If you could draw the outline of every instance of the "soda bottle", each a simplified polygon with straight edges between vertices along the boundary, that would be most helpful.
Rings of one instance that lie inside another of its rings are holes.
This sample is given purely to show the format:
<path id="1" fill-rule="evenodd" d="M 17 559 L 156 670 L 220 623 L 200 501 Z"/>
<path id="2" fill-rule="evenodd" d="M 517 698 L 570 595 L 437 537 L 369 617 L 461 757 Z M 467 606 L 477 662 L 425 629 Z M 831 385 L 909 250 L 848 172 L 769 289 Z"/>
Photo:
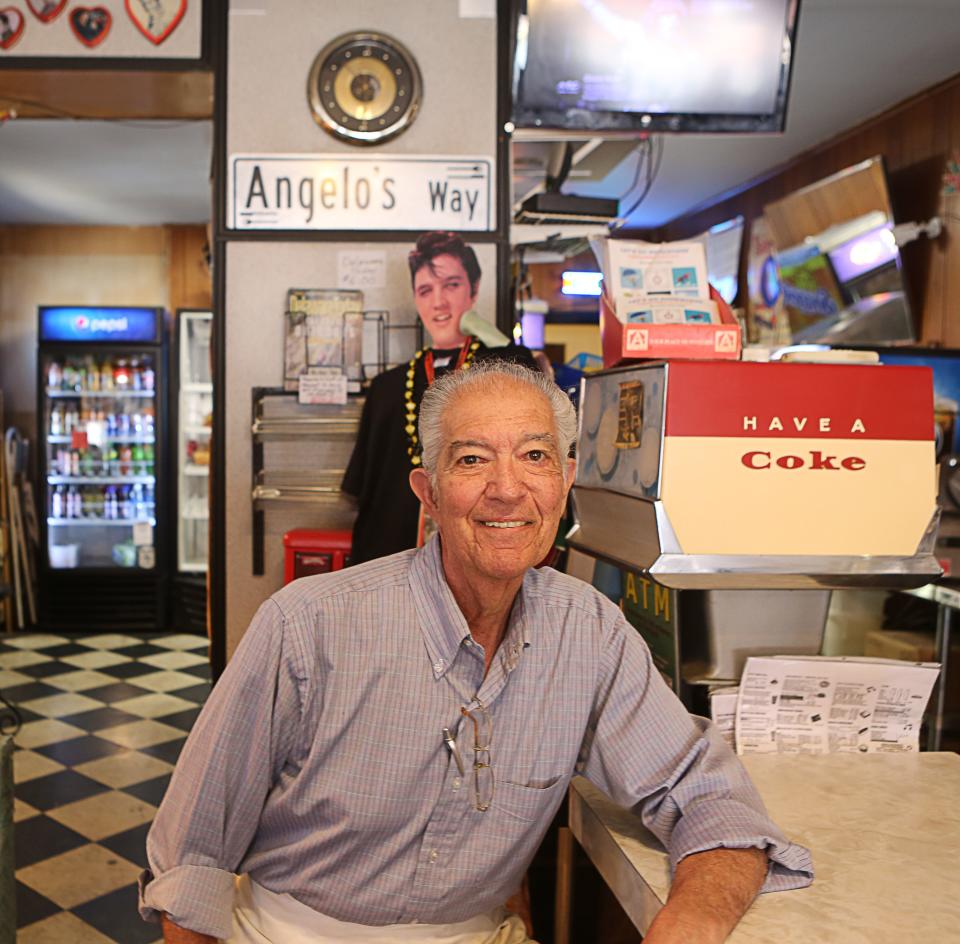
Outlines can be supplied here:
<path id="1" fill-rule="evenodd" d="M 114 389 L 125 390 L 130 389 L 130 374 L 129 367 L 126 360 L 122 358 L 118 358 L 114 366 L 113 375 Z"/>
<path id="2" fill-rule="evenodd" d="M 103 515 L 106 520 L 115 520 L 117 517 L 117 511 L 116 490 L 114 485 L 108 485 L 104 490 L 104 510 Z"/>
<path id="3" fill-rule="evenodd" d="M 66 518 L 76 518 L 80 516 L 79 497 L 75 486 L 71 485 L 67 490 L 66 501 Z"/>
<path id="4" fill-rule="evenodd" d="M 147 358 L 144 362 L 142 373 L 143 389 L 149 391 L 153 391 L 155 388 L 155 373 L 153 369 L 152 359 Z"/>
<path id="5" fill-rule="evenodd" d="M 53 492 L 51 502 L 51 516 L 55 519 L 60 519 L 64 517 L 64 500 L 63 487 L 58 485 Z"/>
<path id="6" fill-rule="evenodd" d="M 143 448 L 143 455 L 144 469 L 143 474 L 147 476 L 154 476 L 154 446 L 148 443 Z"/>
<path id="7" fill-rule="evenodd" d="M 70 473 L 71 476 L 80 476 L 80 455 L 79 450 L 71 450 Z"/>
<path id="8" fill-rule="evenodd" d="M 63 435 L 63 408 L 62 404 L 57 404 L 51 409 L 50 418 L 50 436 L 56 436 Z"/>
<path id="9" fill-rule="evenodd" d="M 103 519 L 105 510 L 105 493 L 103 487 L 93 490 L 92 507 L 92 517 L 99 519 Z"/>
<path id="10" fill-rule="evenodd" d="M 143 389 L 143 381 L 140 363 L 138 359 L 132 358 L 130 365 L 130 385 L 131 389 L 139 391 Z"/>
<path id="11" fill-rule="evenodd" d="M 61 366 L 59 362 L 55 360 L 51 360 L 48 367 L 47 378 L 47 383 L 48 389 L 55 390 L 59 390 L 63 380 L 63 374 Z"/>
<path id="12" fill-rule="evenodd" d="M 148 405 L 144 408 L 143 417 L 143 433 L 145 437 L 153 437 L 155 434 L 155 414 L 153 405 Z"/>
<path id="13" fill-rule="evenodd" d="M 131 494 L 132 516 L 139 521 L 146 517 L 144 506 L 143 486 L 138 483 L 131 487 Z"/>
<path id="14" fill-rule="evenodd" d="M 86 386 L 89 391 L 98 392 L 100 388 L 100 369 L 93 357 L 88 357 L 86 364 Z"/>
<path id="15" fill-rule="evenodd" d="M 130 500 L 130 486 L 123 485 L 118 487 L 119 496 L 118 500 L 119 518 L 124 519 L 131 519 L 133 510 Z"/>
<path id="16" fill-rule="evenodd" d="M 114 389 L 114 368 L 109 358 L 105 357 L 101 365 L 100 382 L 100 387 L 101 391 L 106 392 L 110 391 Z"/>
<path id="17" fill-rule="evenodd" d="M 132 464 L 132 473 L 135 475 L 145 475 L 143 448 L 139 443 L 133 445 L 131 454 Z"/>
<path id="18" fill-rule="evenodd" d="M 131 474 L 132 458 L 132 450 L 129 443 L 125 443 L 120 446 L 119 453 L 119 474 L 125 476 Z"/>

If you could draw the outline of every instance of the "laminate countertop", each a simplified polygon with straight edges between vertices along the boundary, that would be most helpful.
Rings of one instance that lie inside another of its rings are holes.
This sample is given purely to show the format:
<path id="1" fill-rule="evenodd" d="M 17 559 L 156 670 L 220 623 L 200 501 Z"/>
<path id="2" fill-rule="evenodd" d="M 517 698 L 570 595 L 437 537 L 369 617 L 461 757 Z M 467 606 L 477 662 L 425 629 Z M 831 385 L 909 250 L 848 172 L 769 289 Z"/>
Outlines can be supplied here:
<path id="1" fill-rule="evenodd" d="M 811 887 L 759 896 L 729 939 L 732 944 L 870 944 L 960 941 L 960 755 L 953 753 L 917 753 L 913 754 L 747 755 L 742 758 L 772 817 L 789 838 L 811 849 L 816 879 Z M 570 793 L 570 828 L 636 926 L 644 932 L 668 894 L 669 874 L 666 853 L 635 816 L 617 805 L 580 777 L 572 783 Z"/>

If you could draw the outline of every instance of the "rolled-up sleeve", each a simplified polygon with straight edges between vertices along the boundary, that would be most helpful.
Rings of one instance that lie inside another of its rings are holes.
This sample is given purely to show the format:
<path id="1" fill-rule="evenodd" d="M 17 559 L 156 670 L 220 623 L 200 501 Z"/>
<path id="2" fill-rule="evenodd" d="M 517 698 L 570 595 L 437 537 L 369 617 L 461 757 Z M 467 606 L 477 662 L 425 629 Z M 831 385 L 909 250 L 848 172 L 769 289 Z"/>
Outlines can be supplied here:
<path id="1" fill-rule="evenodd" d="M 582 773 L 621 805 L 638 810 L 644 823 L 666 847 L 672 870 L 686 855 L 717 848 L 761 848 L 771 862 L 762 892 L 804 887 L 814 880 L 810 851 L 789 841 L 768 816 L 761 799 L 742 764 L 709 721 L 689 714 L 670 690 L 652 662 L 647 646 L 621 615 L 606 640 L 597 697 L 583 756 Z"/>
<path id="2" fill-rule="evenodd" d="M 261 606 L 223 676 L 214 687 L 187 740 L 147 840 L 148 869 L 140 875 L 140 913 L 146 920 L 158 920 L 161 912 L 183 928 L 221 938 L 230 935 L 236 872 L 256 833 L 264 802 L 294 744 L 301 723 L 303 674 L 301 656 L 290 638 L 285 637 L 283 615 L 275 602 L 269 600 Z"/>

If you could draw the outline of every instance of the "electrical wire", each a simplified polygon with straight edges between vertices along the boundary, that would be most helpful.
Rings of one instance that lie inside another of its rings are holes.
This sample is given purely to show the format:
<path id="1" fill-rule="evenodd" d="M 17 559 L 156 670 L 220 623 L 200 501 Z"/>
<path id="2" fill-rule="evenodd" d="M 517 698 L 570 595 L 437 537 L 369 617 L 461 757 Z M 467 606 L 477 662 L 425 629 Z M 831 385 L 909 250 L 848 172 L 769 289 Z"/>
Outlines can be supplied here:
<path id="1" fill-rule="evenodd" d="M 629 217 L 643 202 L 649 194 L 659 173 L 663 157 L 664 141 L 662 135 L 655 138 L 647 138 L 646 176 L 644 188 L 638 197 L 626 212 L 620 214 L 613 229 L 619 229 L 624 225 Z"/>
<path id="2" fill-rule="evenodd" d="M 623 200 L 633 192 L 639 181 L 642 168 L 648 152 L 647 144 L 650 138 L 644 138 L 639 142 L 635 151 L 637 155 L 637 160 L 633 180 L 623 193 L 616 197 L 618 202 Z"/>

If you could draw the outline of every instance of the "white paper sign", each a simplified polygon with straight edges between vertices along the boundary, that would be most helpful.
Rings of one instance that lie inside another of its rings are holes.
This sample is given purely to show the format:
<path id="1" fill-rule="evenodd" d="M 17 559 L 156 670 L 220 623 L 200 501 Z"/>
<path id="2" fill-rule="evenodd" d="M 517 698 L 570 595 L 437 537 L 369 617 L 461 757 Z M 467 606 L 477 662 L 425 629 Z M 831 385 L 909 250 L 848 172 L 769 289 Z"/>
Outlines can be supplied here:
<path id="1" fill-rule="evenodd" d="M 86 430 L 88 446 L 103 449 L 106 444 L 106 422 L 98 420 L 96 421 L 88 421 L 86 424 Z"/>
<path id="2" fill-rule="evenodd" d="M 887 659 L 804 657 L 748 657 L 739 686 L 736 722 L 736 752 L 747 753 L 911 752 L 919 750 L 919 733 L 923 715 L 940 667 L 935 663 L 913 663 Z"/>
<path id="3" fill-rule="evenodd" d="M 153 546 L 153 528 L 149 521 L 142 521 L 134 524 L 132 529 L 133 535 L 133 543 L 137 546 Z"/>
<path id="4" fill-rule="evenodd" d="M 337 252 L 338 270 L 338 287 L 342 289 L 352 289 L 367 290 L 384 288 L 386 283 L 386 252 L 381 250 L 362 251 L 345 250 Z"/>
<path id="5" fill-rule="evenodd" d="M 723 738 L 731 748 L 735 750 L 735 721 L 739 690 L 736 686 L 711 690 L 709 699 L 711 718 Z"/>
<path id="6" fill-rule="evenodd" d="M 156 564 L 156 554 L 154 546 L 141 546 L 137 548 L 137 562 L 139 567 L 145 569 L 153 569 Z"/>
<path id="7" fill-rule="evenodd" d="M 492 157 L 469 157 L 304 154 L 276 155 L 232 155 L 230 162 L 229 185 L 230 229 L 248 230 L 431 230 L 492 231 L 495 227 Z"/>
<path id="8" fill-rule="evenodd" d="M 709 290 L 705 252 L 702 244 L 695 242 L 651 243 L 638 240 L 614 239 L 597 239 L 590 242 L 602 269 L 604 289 L 609 297 L 618 301 L 618 309 L 621 300 L 649 296 L 690 299 L 709 299 Z"/>
<path id="9" fill-rule="evenodd" d="M 348 388 L 346 375 L 339 373 L 310 373 L 301 375 L 299 379 L 298 402 L 306 404 L 346 404 Z"/>

